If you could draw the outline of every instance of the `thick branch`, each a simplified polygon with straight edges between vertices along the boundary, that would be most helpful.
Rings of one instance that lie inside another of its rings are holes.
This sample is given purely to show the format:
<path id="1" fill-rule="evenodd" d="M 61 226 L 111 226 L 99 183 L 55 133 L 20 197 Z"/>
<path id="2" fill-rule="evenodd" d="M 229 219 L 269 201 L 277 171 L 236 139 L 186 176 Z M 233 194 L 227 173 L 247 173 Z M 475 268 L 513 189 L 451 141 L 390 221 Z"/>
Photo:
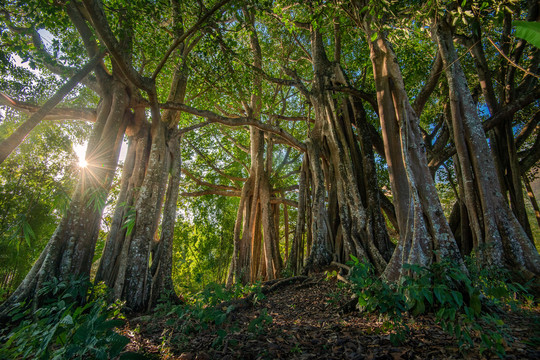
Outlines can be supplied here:
<path id="1" fill-rule="evenodd" d="M 536 100 L 540 98 L 540 85 L 532 91 L 521 96 L 502 108 L 495 114 L 484 122 L 483 125 L 484 130 L 486 131 L 490 130 L 505 120 L 510 118 L 518 111 L 524 108 L 532 103 Z"/>
<path id="2" fill-rule="evenodd" d="M 378 106 L 376 96 L 375 94 L 369 93 L 362 91 L 350 86 L 333 86 L 328 88 L 328 90 L 336 91 L 340 92 L 347 93 L 354 96 L 366 101 L 370 104 L 373 110 L 378 114 Z"/>
<path id="3" fill-rule="evenodd" d="M 272 190 L 272 193 L 280 193 L 286 191 L 291 191 L 300 189 L 298 184 L 295 185 L 291 185 L 286 187 L 277 188 Z"/>
<path id="4" fill-rule="evenodd" d="M 188 197 L 195 197 L 207 195 L 229 196 L 230 197 L 240 197 L 241 193 L 241 191 L 232 191 L 210 190 L 202 190 L 204 191 L 190 192 L 184 192 L 180 194 L 181 196 Z"/>
<path id="5" fill-rule="evenodd" d="M 516 147 L 518 150 L 534 131 L 540 121 L 540 110 L 538 110 L 531 119 L 522 129 L 516 138 Z"/>
<path id="6" fill-rule="evenodd" d="M 540 136 L 537 136 L 535 142 L 531 148 L 527 151 L 525 156 L 520 162 L 520 169 L 522 175 L 529 171 L 532 167 L 538 164 L 540 160 Z"/>
<path id="7" fill-rule="evenodd" d="M 11 31 L 21 35 L 28 35 L 31 37 L 35 52 L 45 60 L 41 63 L 51 72 L 61 76 L 75 76 L 78 70 L 58 63 L 56 59 L 47 52 L 39 34 L 34 27 L 24 28 L 18 27 L 13 24 L 11 20 L 10 15 L 7 11 L 2 11 L 6 18 L 6 22 L 8 27 Z M 81 80 L 84 84 L 94 91 L 99 94 L 101 90 L 94 80 L 86 78 Z"/>
<path id="8" fill-rule="evenodd" d="M 308 121 L 311 123 L 315 123 L 315 119 L 304 116 L 288 116 L 273 114 L 267 112 L 263 112 L 263 114 L 270 116 L 269 117 L 281 120 L 290 121 L 301 121 L 305 122 Z"/>
<path id="9" fill-rule="evenodd" d="M 540 87 L 538 87 L 534 90 L 516 99 L 507 105 L 499 109 L 496 114 L 485 121 L 482 124 L 484 131 L 488 131 L 504 121 L 510 118 L 518 111 L 529 105 L 540 98 Z M 456 153 L 455 147 L 452 143 L 450 146 L 445 147 L 446 144 L 441 143 L 439 148 L 445 150 L 437 151 L 433 151 L 433 156 L 429 164 L 429 168 L 438 168 L 438 166 Z M 521 165 L 522 173 L 530 168 L 534 163 L 533 161 L 536 157 L 533 152 L 529 152 L 526 162 Z"/>
<path id="10" fill-rule="evenodd" d="M 298 203 L 295 201 L 280 197 L 281 198 L 271 198 L 270 203 L 273 204 L 283 204 L 297 208 L 298 208 Z"/>
<path id="11" fill-rule="evenodd" d="M 442 74 L 443 66 L 442 58 L 439 51 L 437 51 L 436 59 L 434 59 L 432 67 L 428 78 L 424 86 L 417 96 L 413 105 L 413 109 L 419 118 L 430 96 L 434 90 L 438 82 L 440 75 Z"/>
<path id="12" fill-rule="evenodd" d="M 100 53 L 93 57 L 88 64 L 87 64 L 54 94 L 43 106 L 21 125 L 7 138 L 0 143 L 0 165 L 7 158 L 12 151 L 22 143 L 27 136 L 54 107 L 91 71 L 101 59 L 104 55 L 104 53 Z"/>
<path id="13" fill-rule="evenodd" d="M 95 31 L 108 50 L 111 56 L 123 74 L 127 78 L 137 87 L 149 93 L 155 92 L 153 79 L 141 76 L 129 63 L 121 50 L 121 46 L 113 33 L 106 18 L 101 2 L 97 0 L 82 0 L 84 6 L 87 11 Z"/>
<path id="14" fill-rule="evenodd" d="M 204 122 L 190 126 L 179 129 L 178 132 L 179 134 L 183 134 L 197 129 L 201 128 L 210 124 L 212 124 L 212 122 L 205 121 L 207 122 Z"/>
<path id="15" fill-rule="evenodd" d="M 271 125 L 246 117 L 230 118 L 219 115 L 211 111 L 197 109 L 182 103 L 168 102 L 160 105 L 162 109 L 180 110 L 193 115 L 207 118 L 209 122 L 215 122 L 234 127 L 248 125 L 253 126 L 267 132 L 275 134 L 284 139 L 291 146 L 303 152 L 306 152 L 306 145 L 298 140 L 293 136 L 281 128 Z"/>
<path id="16" fill-rule="evenodd" d="M 185 168 L 182 168 L 182 173 L 184 174 L 201 186 L 206 186 L 215 189 L 219 190 L 232 191 L 240 191 L 238 188 L 230 186 L 213 184 L 202 180 L 198 178 Z"/>
<path id="17" fill-rule="evenodd" d="M 96 122 L 96 112 L 94 109 L 86 108 L 53 108 L 42 120 L 81 120 L 91 122 Z M 31 115 L 39 111 L 40 107 L 36 105 L 14 99 L 0 92 L 0 104 L 11 108 L 29 115 Z"/>

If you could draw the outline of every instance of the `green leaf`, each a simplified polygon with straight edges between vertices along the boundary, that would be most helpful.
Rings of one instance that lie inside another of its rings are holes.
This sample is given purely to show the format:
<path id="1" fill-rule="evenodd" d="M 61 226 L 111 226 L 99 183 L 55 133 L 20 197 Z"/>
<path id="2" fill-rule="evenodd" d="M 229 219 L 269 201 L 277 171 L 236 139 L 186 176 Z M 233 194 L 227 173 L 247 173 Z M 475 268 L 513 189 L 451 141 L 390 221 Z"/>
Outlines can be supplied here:
<path id="1" fill-rule="evenodd" d="M 371 41 L 373 42 L 376 41 L 378 34 L 377 32 L 374 32 L 371 37 Z"/>
<path id="2" fill-rule="evenodd" d="M 425 305 L 423 301 L 417 301 L 415 305 L 415 307 L 413 313 L 415 315 L 423 314 L 425 311 Z"/>
<path id="3" fill-rule="evenodd" d="M 29 223 L 25 220 L 22 225 L 22 229 L 26 243 L 30 246 L 31 246 L 30 238 L 31 239 L 35 239 L 35 234 L 32 228 Z"/>
<path id="4" fill-rule="evenodd" d="M 463 297 L 461 293 L 457 291 L 452 291 L 452 296 L 454 299 L 458 308 L 462 308 L 461 307 L 463 304 Z"/>
<path id="5" fill-rule="evenodd" d="M 540 22 L 513 21 L 513 24 L 516 29 L 516 36 L 523 39 L 527 41 L 536 47 L 540 49 Z"/>
<path id="6" fill-rule="evenodd" d="M 130 235 L 134 227 L 136 218 L 136 211 L 134 207 L 130 207 L 132 208 L 129 208 L 125 216 L 125 219 L 123 224 L 122 229 L 126 229 L 126 236 Z"/>
<path id="7" fill-rule="evenodd" d="M 474 311 L 476 315 L 479 315 L 481 311 L 481 303 L 479 297 L 480 296 L 476 293 L 471 296 L 470 305 L 470 306 Z"/>
<path id="8" fill-rule="evenodd" d="M 444 298 L 441 289 L 439 287 L 435 287 L 433 290 L 436 297 L 440 304 L 444 304 Z"/>
<path id="9" fill-rule="evenodd" d="M 60 322 L 60 324 L 67 325 L 73 325 L 73 319 L 71 315 L 66 315 Z"/>
<path id="10" fill-rule="evenodd" d="M 423 294 L 425 298 L 429 303 L 431 305 L 433 305 L 433 301 L 434 301 L 432 292 L 427 288 L 423 288 L 422 291 Z"/>

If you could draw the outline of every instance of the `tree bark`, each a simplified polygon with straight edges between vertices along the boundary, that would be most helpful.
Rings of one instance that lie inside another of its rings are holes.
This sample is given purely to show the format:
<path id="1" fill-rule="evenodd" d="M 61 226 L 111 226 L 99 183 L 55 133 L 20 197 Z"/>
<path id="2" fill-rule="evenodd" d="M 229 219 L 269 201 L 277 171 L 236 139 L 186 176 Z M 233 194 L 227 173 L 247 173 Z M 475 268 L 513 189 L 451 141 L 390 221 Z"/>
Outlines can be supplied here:
<path id="1" fill-rule="evenodd" d="M 97 118 L 88 144 L 86 158 L 89 165 L 81 171 L 78 184 L 73 194 L 68 210 L 61 220 L 56 230 L 38 259 L 23 281 L 16 290 L 0 307 L 0 313 L 3 318 L 12 306 L 18 302 L 34 299 L 34 307 L 39 306 L 39 290 L 44 283 L 54 277 L 65 280 L 75 276 L 89 276 L 102 213 L 108 193 L 110 189 L 114 175 L 124 132 L 129 119 L 128 104 L 128 95 L 123 85 L 113 80 L 105 91 L 105 96 L 98 107 Z"/>
<path id="2" fill-rule="evenodd" d="M 410 105 L 396 57 L 385 38 L 379 33 L 375 41 L 371 41 L 370 24 L 365 24 L 370 49 L 378 100 L 380 118 L 395 207 L 398 220 L 400 240 L 384 273 L 384 277 L 392 282 L 398 280 L 404 273 L 403 264 L 415 264 L 428 267 L 434 260 L 451 259 L 464 267 L 456 242 L 442 210 L 433 180 L 427 164 L 426 152 L 420 131 L 418 118 Z"/>
<path id="3" fill-rule="evenodd" d="M 540 274 L 540 257 L 518 221 L 501 194 L 499 181 L 483 128 L 474 105 L 463 70 L 454 47 L 451 28 L 444 19 L 439 19 L 436 26 L 436 37 L 442 55 L 449 87 L 454 139 L 464 185 L 464 202 L 467 208 L 469 220 L 473 231 L 474 245 L 480 264 L 485 267 L 504 267 L 521 271 L 523 276 L 529 277 Z"/>
<path id="4" fill-rule="evenodd" d="M 261 275 L 261 280 L 271 280 L 277 278 L 281 275 L 282 262 L 279 250 L 279 239 L 274 224 L 274 214 L 271 202 L 272 191 L 269 179 L 272 172 L 271 150 L 272 144 L 270 140 L 268 144 L 268 154 L 265 162 L 265 137 L 263 131 L 250 125 L 250 146 L 251 164 L 247 181 L 243 185 L 235 229 L 233 258 L 227 284 L 230 286 L 234 280 L 243 284 L 252 283 Z M 255 25 L 254 14 L 243 8 L 245 15 L 249 23 L 251 51 L 253 55 L 253 66 L 257 69 L 262 69 L 262 54 Z M 255 73 L 253 80 L 253 90 L 250 103 L 246 110 L 250 117 L 257 119 L 261 116 L 262 102 L 262 82 L 260 74 Z M 261 255 L 263 256 L 264 269 L 259 268 Z M 262 225 L 262 245 L 260 234 Z"/>
<path id="5" fill-rule="evenodd" d="M 352 255 L 372 263 L 378 272 L 383 271 L 391 254 L 391 245 L 381 211 L 381 207 L 369 132 L 360 103 L 355 103 L 351 95 L 343 97 L 333 93 L 330 89 L 349 86 L 340 67 L 329 62 L 325 52 L 322 36 L 317 29 L 312 29 L 311 34 L 314 74 L 313 86 L 310 95 L 310 101 L 313 105 L 315 116 L 315 124 L 308 143 L 308 155 L 312 177 L 313 197 L 311 230 L 313 238 L 313 243 L 304 271 L 318 271 L 332 261 L 347 262 Z M 359 129 L 360 147 L 352 131 L 353 122 Z M 328 193 L 328 208 L 326 208 L 326 193 Z"/>

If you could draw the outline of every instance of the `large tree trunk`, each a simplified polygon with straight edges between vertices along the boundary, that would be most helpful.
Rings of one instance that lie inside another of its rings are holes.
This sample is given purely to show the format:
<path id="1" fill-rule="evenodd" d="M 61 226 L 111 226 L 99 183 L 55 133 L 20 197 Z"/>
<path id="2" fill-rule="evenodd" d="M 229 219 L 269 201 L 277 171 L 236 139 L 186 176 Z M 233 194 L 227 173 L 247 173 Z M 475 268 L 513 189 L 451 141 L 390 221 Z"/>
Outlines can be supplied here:
<path id="1" fill-rule="evenodd" d="M 519 160 L 512 130 L 513 114 L 505 119 L 490 132 L 490 142 L 501 191 L 505 199 L 508 192 L 510 207 L 529 238 L 532 234 L 525 207 L 524 196 L 521 181 L 521 173 L 519 165 Z M 478 30 L 473 32 L 472 37 L 466 41 L 466 46 L 470 48 L 475 62 L 482 92 L 491 116 L 495 115 L 501 107 L 496 98 L 492 80 L 492 76 L 483 50 L 481 34 Z M 515 96 L 513 76 L 506 76 L 511 72 L 505 60 L 501 67 L 500 79 L 504 79 L 504 89 L 502 103 L 507 104 L 514 100 Z M 507 33 L 503 32 L 504 44 L 503 49 L 507 50 L 510 40 Z M 510 21 L 508 17 L 504 21 Z"/>
<path id="2" fill-rule="evenodd" d="M 392 281 L 398 280 L 403 273 L 403 264 L 413 264 L 428 266 L 433 260 L 451 259 L 463 265 L 457 245 L 442 210 L 434 183 L 427 164 L 425 147 L 420 131 L 418 119 L 408 100 L 398 63 L 395 55 L 384 37 L 379 34 L 375 41 L 371 41 L 371 35 L 368 30 L 367 36 L 370 48 L 377 93 L 377 98 L 386 156 L 399 228 L 400 240 L 384 273 L 385 278 Z M 364 27 L 369 30 L 369 24 Z"/>
<path id="3" fill-rule="evenodd" d="M 172 248 L 180 175 L 180 148 L 177 130 L 179 111 L 166 110 L 161 117 L 155 106 L 152 110 L 152 125 L 146 121 L 144 108 L 135 108 L 135 123 L 131 129 L 131 141 L 124 169 L 121 188 L 111 228 L 96 277 L 96 281 L 104 280 L 113 290 L 112 295 L 115 299 L 125 300 L 127 308 L 133 311 L 145 311 L 155 305 L 163 292 L 168 292 L 173 300 L 177 299 L 172 283 Z M 185 95 L 188 78 L 187 55 L 180 46 L 181 52 L 180 63 L 175 71 L 169 94 L 168 101 L 183 102 Z M 160 237 L 156 238 L 161 216 L 162 220 Z M 165 193 L 167 197 L 164 204 Z"/>
<path id="4" fill-rule="evenodd" d="M 259 280 L 269 280 L 280 276 L 281 268 L 281 257 L 279 253 L 278 240 L 274 224 L 274 211 L 271 205 L 271 188 L 268 175 L 273 169 L 265 169 L 264 153 L 265 147 L 264 133 L 258 129 L 250 128 L 251 156 L 252 161 L 249 176 L 243 187 L 234 232 L 234 249 L 232 262 L 227 283 L 231 285 L 234 279 L 244 284 L 251 283 L 258 279 L 260 274 L 260 262 L 262 258 L 265 267 L 264 276 Z M 261 225 L 263 232 L 262 240 L 260 235 Z"/>
<path id="5" fill-rule="evenodd" d="M 298 203 L 297 219 L 296 223 L 295 230 L 289 257 L 287 259 L 286 268 L 291 270 L 293 275 L 298 275 L 302 269 L 304 254 L 304 237 L 306 221 L 306 214 L 308 191 L 309 165 L 306 153 L 303 160 L 300 171 Z"/>
<path id="6" fill-rule="evenodd" d="M 250 148 L 251 164 L 248 178 L 243 186 L 234 233 L 234 251 L 227 283 L 229 287 L 234 280 L 243 284 L 252 283 L 260 277 L 261 280 L 271 280 L 280 276 L 282 266 L 282 262 L 279 250 L 279 239 L 274 226 L 274 215 L 271 203 L 271 189 L 269 177 L 272 172 L 271 150 L 265 162 L 265 141 L 264 132 L 250 126 Z M 250 43 L 253 56 L 253 67 L 262 69 L 262 54 L 256 30 L 254 14 L 244 9 L 244 13 L 249 22 L 250 30 Z M 253 80 L 253 89 L 250 104 L 245 110 L 254 118 L 260 118 L 262 106 L 262 82 L 259 74 L 255 74 Z M 261 259 L 264 263 L 264 267 L 260 266 Z M 267 145 L 271 149 L 271 141 Z M 261 227 L 263 231 L 261 243 Z"/>
<path id="7" fill-rule="evenodd" d="M 141 311 L 146 310 L 148 304 L 151 286 L 150 265 L 150 253 L 152 244 L 158 228 L 167 180 L 167 173 L 169 166 L 169 157 L 167 152 L 166 135 L 166 125 L 159 119 L 154 118 L 152 125 L 152 136 L 150 156 L 146 173 L 135 204 L 135 222 L 132 237 L 127 255 L 127 263 L 124 284 L 116 283 L 115 288 L 123 284 L 122 297 L 126 302 L 126 307 L 133 311 Z"/>
<path id="8" fill-rule="evenodd" d="M 363 111 L 360 103 L 356 103 L 349 97 L 339 99 L 330 89 L 335 86 L 348 86 L 340 67 L 329 62 L 325 53 L 322 36 L 317 30 L 313 29 L 311 41 L 315 76 L 310 98 L 315 114 L 315 124 L 308 142 L 308 156 L 311 168 L 313 197 L 311 230 L 314 241 L 304 271 L 319 270 L 333 261 L 346 262 L 353 255 L 372 263 L 378 272 L 383 272 L 391 254 L 391 245 L 382 215 L 373 157 Z M 352 131 L 352 122 L 360 128 L 360 147 Z M 328 193 L 328 209 L 326 205 L 326 193 Z"/>
<path id="9" fill-rule="evenodd" d="M 55 277 L 64 280 L 74 276 L 89 276 L 96 242 L 99 232 L 101 216 L 114 175 L 124 132 L 130 117 L 128 110 L 128 95 L 123 85 L 112 80 L 98 107 L 98 115 L 88 144 L 86 158 L 88 164 L 87 168 L 82 169 L 77 187 L 73 194 L 68 210 L 63 217 L 51 239 L 30 271 L 17 289 L 6 302 L 0 306 L 0 312 L 3 316 L 13 304 L 26 300 L 39 300 L 38 293 L 43 283 Z M 38 306 L 39 301 L 35 301 L 33 306 Z"/>
<path id="10" fill-rule="evenodd" d="M 128 149 L 122 172 L 122 178 L 118 197 L 111 225 L 95 278 L 95 282 L 104 281 L 107 286 L 114 290 L 116 282 L 124 282 L 125 269 L 127 262 L 127 252 L 131 238 L 133 227 L 135 205 L 139 189 L 142 185 L 148 161 L 150 149 L 150 127 L 145 118 L 144 108 L 135 109 L 134 123 L 126 132 L 129 137 Z M 118 294 L 113 291 L 112 298 L 121 299 L 121 290 Z"/>
<path id="11" fill-rule="evenodd" d="M 168 147 L 170 154 L 170 173 L 162 219 L 161 233 L 157 249 L 152 259 L 151 273 L 152 279 L 150 298 L 148 305 L 148 311 L 156 304 L 162 294 L 168 295 L 170 300 L 178 301 L 178 297 L 175 293 L 172 278 L 172 253 L 174 234 L 174 228 L 176 221 L 177 202 L 179 193 L 181 173 L 181 157 L 180 144 L 178 136 L 174 133 L 168 143 Z"/>
<path id="12" fill-rule="evenodd" d="M 452 32 L 449 25 L 443 20 L 439 19 L 436 26 L 436 36 L 442 56 L 449 86 L 454 139 L 460 167 L 464 191 L 464 201 L 473 233 L 474 245 L 480 264 L 486 267 L 505 267 L 521 271 L 524 276 L 540 273 L 540 256 L 501 194 L 499 181 L 484 131 L 474 105 L 465 76 L 453 44 Z"/>

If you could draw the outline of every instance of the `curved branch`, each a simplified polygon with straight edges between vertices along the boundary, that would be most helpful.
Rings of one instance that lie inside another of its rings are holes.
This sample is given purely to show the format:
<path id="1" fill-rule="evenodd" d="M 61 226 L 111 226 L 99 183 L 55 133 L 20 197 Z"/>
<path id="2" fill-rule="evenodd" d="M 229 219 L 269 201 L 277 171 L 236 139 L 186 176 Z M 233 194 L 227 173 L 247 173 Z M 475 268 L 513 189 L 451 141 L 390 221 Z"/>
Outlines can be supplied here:
<path id="1" fill-rule="evenodd" d="M 179 110 L 193 115 L 207 118 L 209 122 L 221 123 L 221 124 L 234 127 L 248 125 L 253 126 L 261 130 L 278 135 L 282 138 L 291 146 L 303 152 L 306 152 L 306 145 L 298 140 L 293 136 L 281 128 L 272 125 L 266 124 L 251 118 L 244 117 L 232 118 L 221 116 L 211 111 L 197 109 L 182 103 L 167 102 L 159 106 L 163 109 Z"/>
<path id="2" fill-rule="evenodd" d="M 442 73 L 443 67 L 443 63 L 442 58 L 438 50 L 436 56 L 433 62 L 429 76 L 424 86 L 419 93 L 416 98 L 412 107 L 419 118 L 431 94 L 434 90 Z"/>
<path id="3" fill-rule="evenodd" d="M 94 109 L 86 108 L 53 108 L 42 120 L 81 120 L 91 122 L 96 122 L 96 112 Z M 0 105 L 6 106 L 29 115 L 36 113 L 40 108 L 39 106 L 18 100 L 11 98 L 5 94 L 0 92 Z"/>
<path id="4" fill-rule="evenodd" d="M 244 182 L 248 179 L 245 178 L 232 176 L 232 175 L 227 174 L 222 170 L 215 166 L 212 162 L 205 154 L 200 151 L 198 147 L 193 145 L 188 139 L 184 139 L 188 144 L 198 155 L 202 157 L 207 164 L 209 166 L 215 171 L 219 174 L 228 179 L 231 181 L 235 181 Z"/>
<path id="5" fill-rule="evenodd" d="M 524 157 L 520 162 L 520 170 L 522 175 L 529 171 L 532 167 L 538 164 L 540 160 L 540 136 L 537 136 L 535 142 L 531 148 L 526 152 Z"/>
<path id="6" fill-rule="evenodd" d="M 237 141 L 229 134 L 222 129 L 221 128 L 221 133 L 235 145 L 235 147 L 247 154 L 249 155 L 250 153 L 250 149 Z M 246 168 L 248 171 L 249 173 L 249 169 Z"/>
<path id="7" fill-rule="evenodd" d="M 518 111 L 531 104 L 536 100 L 540 99 L 540 85 L 532 91 L 525 94 L 511 102 L 507 105 L 503 107 L 495 114 L 488 119 L 482 124 L 485 131 L 490 130 L 507 119 L 508 119 Z"/>
<path id="8" fill-rule="evenodd" d="M 84 6 L 96 33 L 107 48 L 111 56 L 125 77 L 131 81 L 138 88 L 145 91 L 150 94 L 155 92 L 153 79 L 141 76 L 128 62 L 122 53 L 120 45 L 113 33 L 106 18 L 101 1 L 97 0 L 82 0 Z"/>
<path id="9" fill-rule="evenodd" d="M 179 129 L 178 128 L 178 133 L 181 134 L 183 134 L 197 129 L 201 128 L 210 124 L 212 124 L 212 122 L 211 122 L 205 121 L 207 122 L 204 122 L 190 126 Z"/>
<path id="10" fill-rule="evenodd" d="M 245 169 L 248 174 L 249 172 L 249 167 L 241 160 L 237 157 L 223 145 L 221 141 L 214 135 L 212 135 L 212 136 L 216 142 L 220 145 L 224 152 L 228 154 L 234 161 L 238 163 Z"/>
<path id="11" fill-rule="evenodd" d="M 10 15 L 6 10 L 1 11 L 5 16 L 7 25 L 10 30 L 11 31 L 21 35 L 28 35 L 31 37 L 34 48 L 34 52 L 40 55 L 44 60 L 42 63 L 46 69 L 55 74 L 62 76 L 76 76 L 78 69 L 65 66 L 57 62 L 57 60 L 46 50 L 39 34 L 34 27 L 23 28 L 15 26 L 12 22 Z M 83 84 L 91 89 L 98 94 L 100 94 L 101 90 L 94 79 L 88 77 L 81 80 Z M 97 54 L 97 52 L 91 56 Z"/>
<path id="12" fill-rule="evenodd" d="M 295 201 L 284 198 L 278 197 L 274 198 L 271 198 L 270 201 L 271 204 L 283 204 L 297 208 L 298 208 L 298 203 Z"/>
<path id="13" fill-rule="evenodd" d="M 198 178 L 194 175 L 188 170 L 184 168 L 183 167 L 182 172 L 184 174 L 201 186 L 206 186 L 215 189 L 219 190 L 232 191 L 240 191 L 238 188 L 230 186 L 213 184 L 202 180 Z"/>
<path id="14" fill-rule="evenodd" d="M 515 142 L 517 150 L 518 150 L 534 131 L 537 127 L 537 126 L 540 121 L 540 110 L 538 110 L 533 116 L 529 122 L 525 125 L 517 136 Z"/>
<path id="15" fill-rule="evenodd" d="M 188 192 L 184 192 L 180 194 L 181 196 L 188 197 L 195 197 L 207 195 L 229 196 L 230 197 L 240 197 L 241 193 L 241 191 L 237 191 L 207 190 L 202 190 L 204 191 Z"/>
<path id="16" fill-rule="evenodd" d="M 305 122 L 308 121 L 311 123 L 315 123 L 315 120 L 312 118 L 304 116 L 287 116 L 269 113 L 270 112 L 263 112 L 263 114 L 276 119 L 294 122 L 295 121 L 301 121 Z"/>
<path id="17" fill-rule="evenodd" d="M 359 98 L 368 102 L 376 113 L 378 114 L 378 107 L 377 100 L 375 94 L 369 93 L 362 91 L 350 86 L 333 86 L 326 88 L 329 90 L 341 92 L 346 93 Z"/>
<path id="18" fill-rule="evenodd" d="M 13 150 L 21 144 L 28 135 L 55 106 L 94 68 L 104 55 L 104 53 L 102 52 L 93 57 L 88 64 L 87 64 L 54 94 L 43 106 L 21 125 L 7 138 L 0 143 L 0 165 L 9 155 Z"/>

